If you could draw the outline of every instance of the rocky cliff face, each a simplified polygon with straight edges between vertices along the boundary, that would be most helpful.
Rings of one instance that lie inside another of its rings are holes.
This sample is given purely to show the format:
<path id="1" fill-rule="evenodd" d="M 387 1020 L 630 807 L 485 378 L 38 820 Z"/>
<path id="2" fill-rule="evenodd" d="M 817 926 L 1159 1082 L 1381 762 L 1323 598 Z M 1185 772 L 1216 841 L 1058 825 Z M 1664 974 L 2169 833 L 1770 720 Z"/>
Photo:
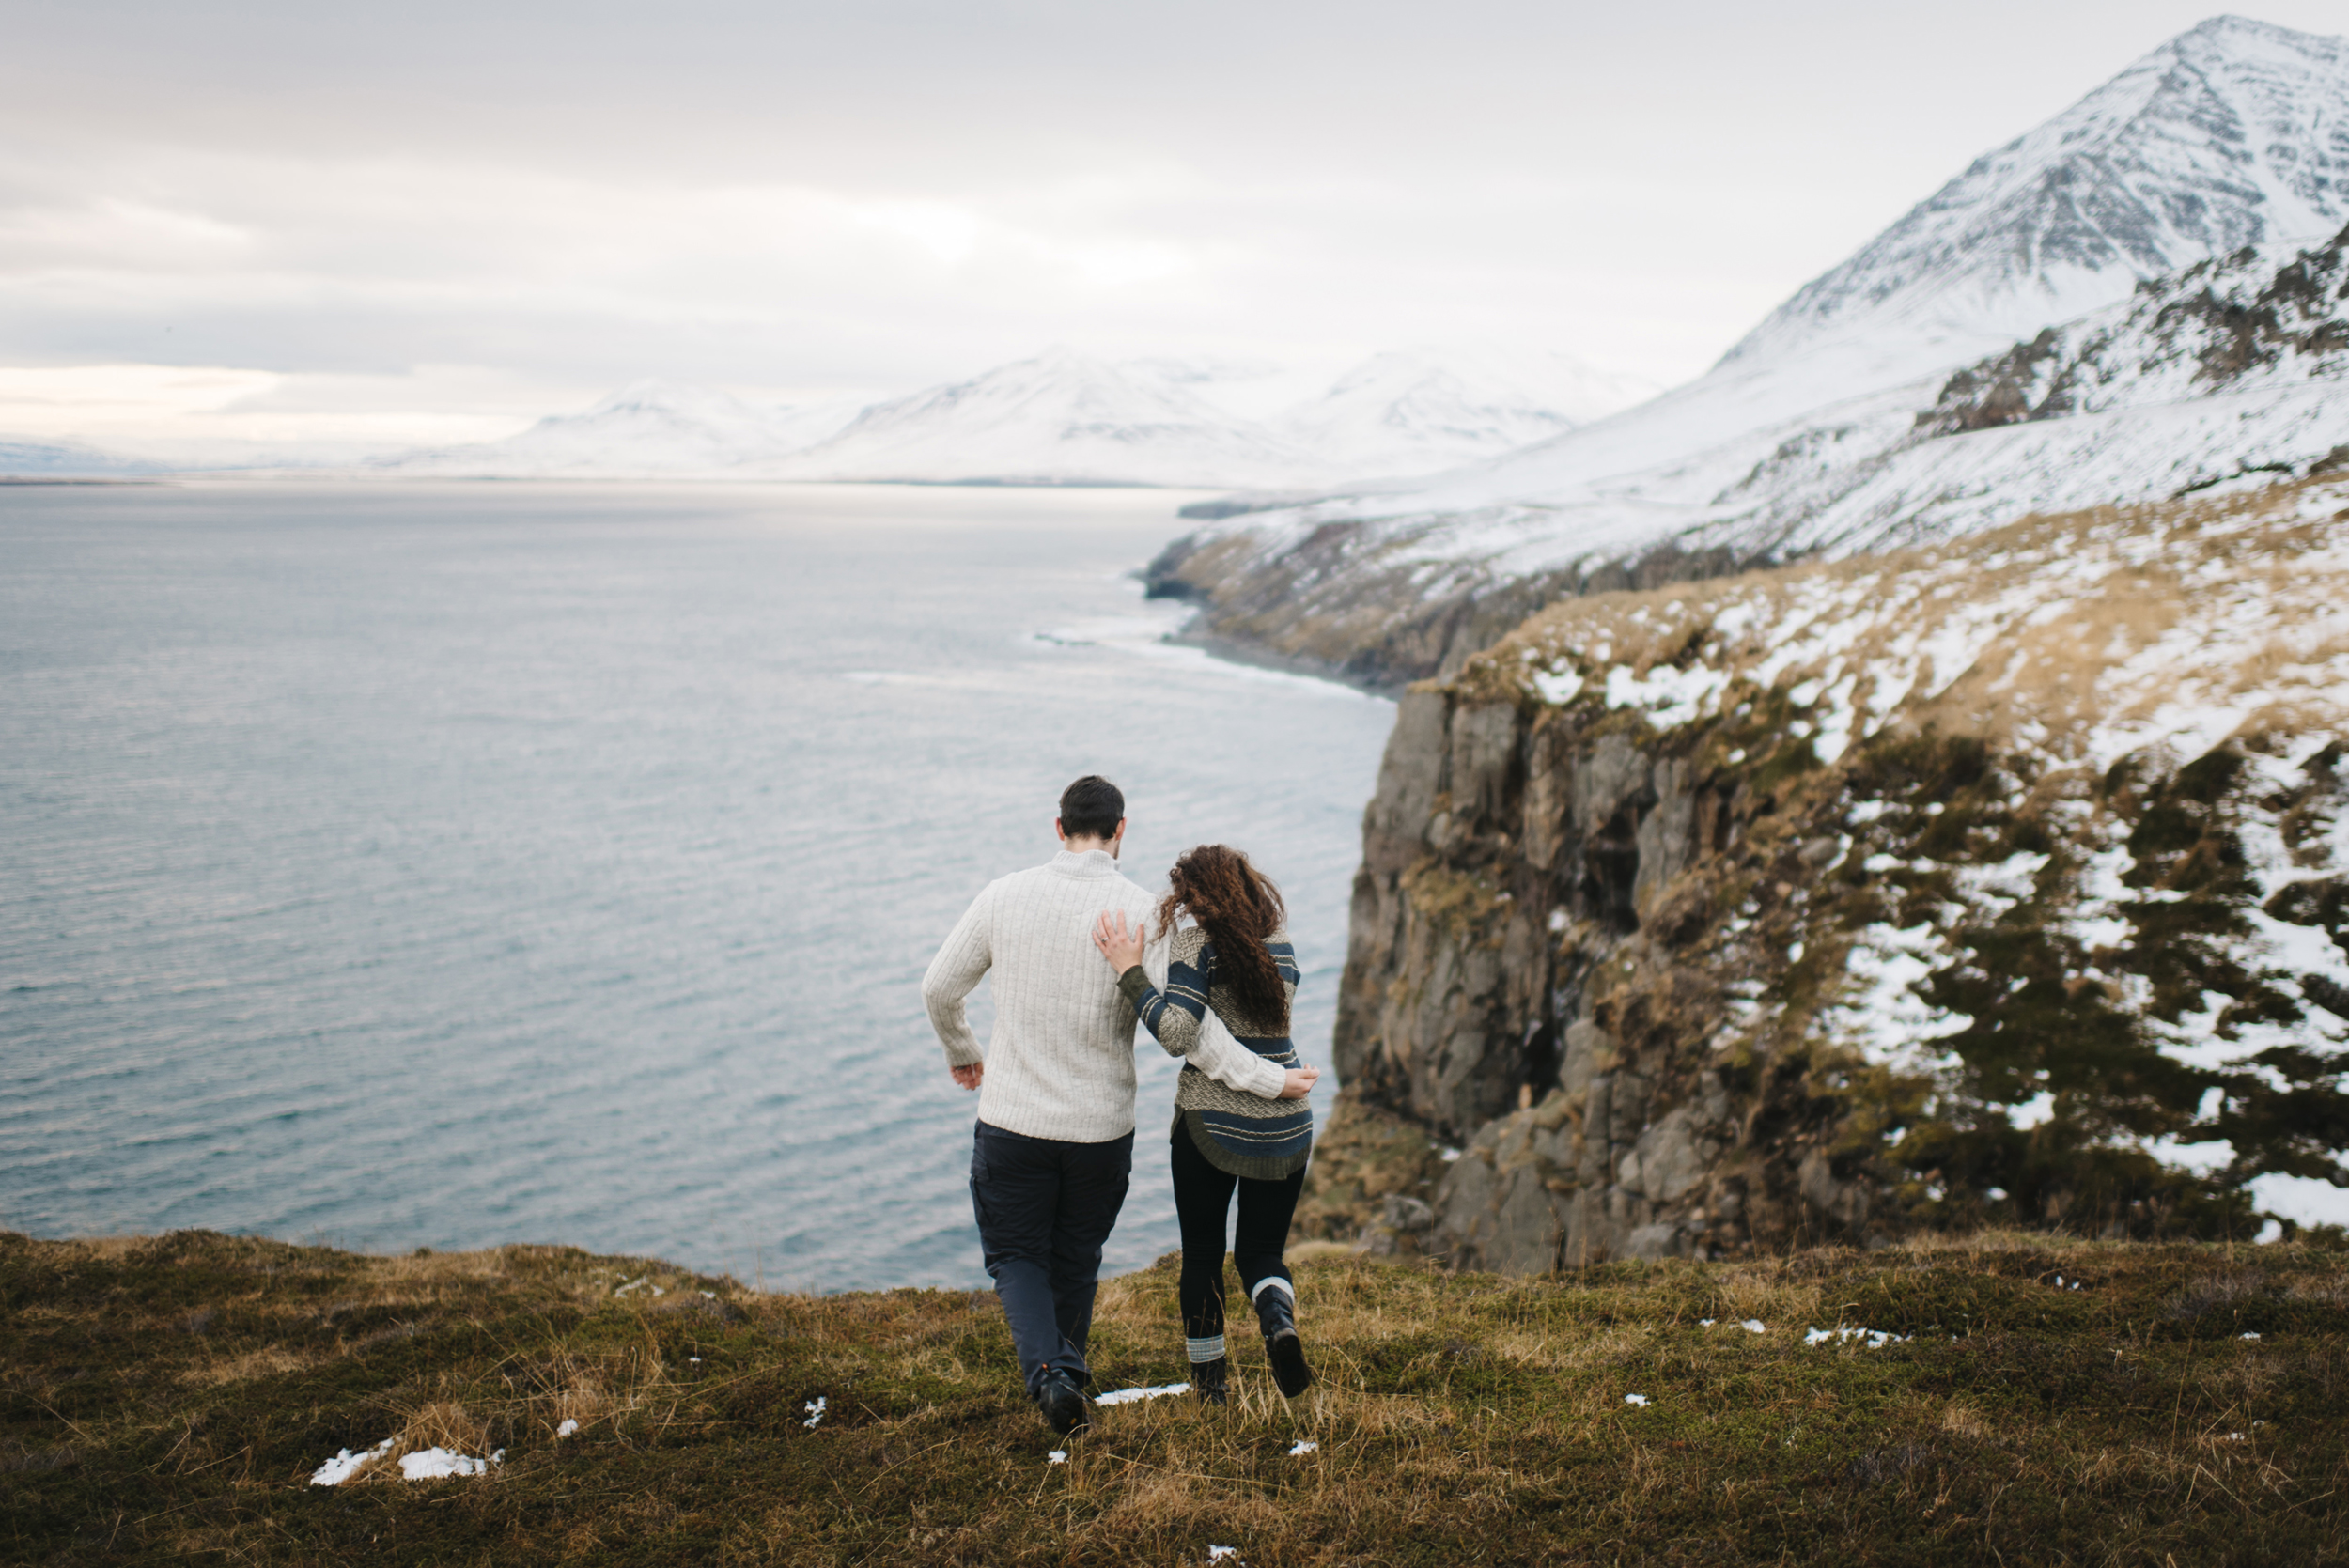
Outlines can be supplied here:
<path id="1" fill-rule="evenodd" d="M 2306 483 L 2261 495 L 2029 522 L 1963 553 L 1920 553 L 1562 603 L 1402 701 L 1365 829 L 1333 1054 L 1346 1094 L 1316 1174 L 1308 1230 L 1520 1273 L 1611 1257 L 1721 1256 L 1808 1239 L 1883 1240 L 1915 1228 L 1990 1219 L 2139 1233 L 2234 1228 L 2347 1180 L 2349 1032 L 2349 838 L 2339 832 L 2341 686 L 2332 660 L 2349 670 L 2348 492 Z"/>
<path id="2" fill-rule="evenodd" d="M 1203 608 L 1193 636 L 1229 653 L 1330 675 L 1371 690 L 1392 691 L 1419 679 L 1447 676 L 1538 610 L 1563 598 L 1704 579 L 1762 563 L 1762 557 L 1722 549 L 1693 552 L 1667 547 L 1579 566 L 1519 575 L 1495 574 L 1479 562 L 1430 560 L 1416 553 L 1417 535 L 1352 521 L 1328 522 L 1270 551 L 1252 533 L 1203 531 L 1174 539 L 1145 567 L 1144 583 L 1150 597 L 1190 600 Z"/>
<path id="3" fill-rule="evenodd" d="M 1738 1215 L 1746 1183 L 1711 1168 L 1734 1136 L 1729 1099 L 1689 1053 L 1720 1004 L 1726 978 L 1673 962 L 1655 931 L 1660 893 L 1697 862 L 1737 845 L 1736 786 L 1677 748 L 1653 747 L 1630 730 L 1458 690 L 1416 690 L 1404 697 L 1366 829 L 1333 1056 L 1340 1078 L 1361 1095 L 1466 1146 L 1432 1194 L 1434 1215 L 1470 1262 L 1522 1273 L 1593 1255 L 1658 1255 L 1703 1247 L 1712 1214 Z"/>

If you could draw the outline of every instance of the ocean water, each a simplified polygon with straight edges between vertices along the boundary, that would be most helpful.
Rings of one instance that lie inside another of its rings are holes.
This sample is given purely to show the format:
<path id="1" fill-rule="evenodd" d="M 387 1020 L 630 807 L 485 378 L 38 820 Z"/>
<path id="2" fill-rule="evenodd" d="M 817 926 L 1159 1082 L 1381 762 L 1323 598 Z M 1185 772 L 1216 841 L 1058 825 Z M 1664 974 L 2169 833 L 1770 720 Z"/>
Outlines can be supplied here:
<path id="1" fill-rule="evenodd" d="M 1360 824 L 1392 708 L 1338 686 L 1237 667 L 1160 642 L 1181 612 L 1143 601 L 1129 573 L 1179 527 L 1167 493 L 874 488 L 218 485 L 0 491 L 0 1228 L 60 1236 L 205 1227 L 384 1250 L 544 1241 L 661 1256 L 784 1289 L 984 1282 L 964 1180 L 974 1100 L 950 1084 L 917 993 L 931 951 L 986 880 L 1049 857 L 1057 791 L 1080 772 L 1104 771 L 1128 793 L 1130 872 L 1153 889 L 1178 849 L 1208 838 L 1242 845 L 1283 883 L 1305 975 L 1296 1035 L 1324 1065 Z M 1177 1245 L 1162 1144 L 1175 1066 L 1144 1035 L 1136 1184 L 1106 1264 L 1136 1267 Z"/>

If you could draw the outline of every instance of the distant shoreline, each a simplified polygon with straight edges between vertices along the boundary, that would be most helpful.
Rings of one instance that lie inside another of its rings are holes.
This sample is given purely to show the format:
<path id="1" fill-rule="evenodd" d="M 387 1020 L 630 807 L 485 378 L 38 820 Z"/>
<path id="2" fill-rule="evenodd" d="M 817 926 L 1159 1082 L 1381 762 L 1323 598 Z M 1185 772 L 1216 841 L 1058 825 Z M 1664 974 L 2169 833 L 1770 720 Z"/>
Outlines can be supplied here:
<path id="1" fill-rule="evenodd" d="M 160 486 L 171 484 L 171 480 L 160 478 L 70 477 L 0 474 L 0 487 L 18 488 L 51 487 L 69 487 Z"/>

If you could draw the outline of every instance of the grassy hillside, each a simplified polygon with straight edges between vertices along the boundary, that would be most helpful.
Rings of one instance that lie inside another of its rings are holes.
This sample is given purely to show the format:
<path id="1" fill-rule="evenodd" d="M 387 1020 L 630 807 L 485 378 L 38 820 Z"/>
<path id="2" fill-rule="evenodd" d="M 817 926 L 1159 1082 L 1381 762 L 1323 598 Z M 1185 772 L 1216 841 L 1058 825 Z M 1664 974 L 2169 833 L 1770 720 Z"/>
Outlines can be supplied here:
<path id="1" fill-rule="evenodd" d="M 1248 1564 L 1554 1562 L 2323 1563 L 2349 1558 L 2349 1259 L 2308 1249 L 2066 1243 L 2014 1235 L 1724 1265 L 1622 1264 L 1562 1278 L 1508 1281 L 1332 1255 L 1302 1264 L 1302 1296 L 1323 1382 L 1292 1406 L 1272 1396 L 1253 1343 L 1241 1354 L 1236 1405 L 1209 1412 L 1180 1397 L 1108 1408 L 1093 1435 L 1057 1445 L 1015 1395 L 1009 1338 L 991 1296 L 950 1290 L 786 1297 L 639 1261 L 542 1247 L 387 1259 L 194 1232 L 148 1240 L 61 1244 L 0 1234 L 0 1559 L 13 1561 L 1205 1563 L 1219 1545 Z M 1106 1284 L 1096 1351 L 1102 1387 L 1168 1383 L 1183 1375 L 1168 1267 Z M 397 1457 L 433 1447 L 505 1459 L 480 1478 L 403 1481 Z M 344 1485 L 309 1484 L 322 1460 L 395 1444 Z M 1806 1329 L 1842 1326 L 1905 1337 L 1806 1344 Z"/>

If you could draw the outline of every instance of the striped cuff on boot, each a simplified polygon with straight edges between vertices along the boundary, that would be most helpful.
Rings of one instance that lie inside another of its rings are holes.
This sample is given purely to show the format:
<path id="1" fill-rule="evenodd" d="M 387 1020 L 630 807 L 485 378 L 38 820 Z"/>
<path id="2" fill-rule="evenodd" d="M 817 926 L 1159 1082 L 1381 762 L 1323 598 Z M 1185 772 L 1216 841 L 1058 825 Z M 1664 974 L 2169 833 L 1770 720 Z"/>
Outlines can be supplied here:
<path id="1" fill-rule="evenodd" d="M 1188 1359 L 1194 1365 L 1211 1362 L 1223 1358 L 1226 1355 L 1225 1340 L 1221 1334 L 1209 1337 L 1186 1339 Z"/>

